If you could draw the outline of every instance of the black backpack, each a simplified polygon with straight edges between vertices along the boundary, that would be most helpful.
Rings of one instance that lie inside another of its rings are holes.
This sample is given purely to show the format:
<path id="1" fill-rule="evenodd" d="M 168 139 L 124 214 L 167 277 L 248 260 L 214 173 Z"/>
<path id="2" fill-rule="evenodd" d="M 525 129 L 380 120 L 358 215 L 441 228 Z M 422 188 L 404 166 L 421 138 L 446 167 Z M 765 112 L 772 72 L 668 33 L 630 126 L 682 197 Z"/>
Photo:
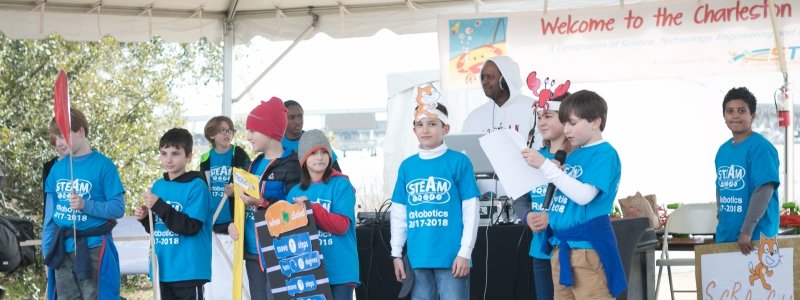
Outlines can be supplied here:
<path id="1" fill-rule="evenodd" d="M 24 267 L 33 263 L 35 258 L 35 251 L 33 246 L 20 247 L 18 242 L 34 239 L 33 228 L 33 224 L 29 221 L 18 217 L 10 216 L 0 216 L 0 272 L 10 273 L 21 267 Z"/>

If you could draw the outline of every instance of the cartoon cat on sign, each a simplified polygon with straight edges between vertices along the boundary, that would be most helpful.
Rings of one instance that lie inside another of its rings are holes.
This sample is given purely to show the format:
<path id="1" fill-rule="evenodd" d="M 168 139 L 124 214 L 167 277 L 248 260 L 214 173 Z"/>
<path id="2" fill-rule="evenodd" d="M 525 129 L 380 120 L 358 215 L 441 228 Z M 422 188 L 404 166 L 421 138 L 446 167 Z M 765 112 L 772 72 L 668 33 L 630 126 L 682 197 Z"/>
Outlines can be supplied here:
<path id="1" fill-rule="evenodd" d="M 749 280 L 751 286 L 754 286 L 756 280 L 760 280 L 764 289 L 771 290 L 772 286 L 767 283 L 767 277 L 770 277 L 774 274 L 772 270 L 780 264 L 781 260 L 781 256 L 779 252 L 779 246 L 777 242 L 777 236 L 770 238 L 765 237 L 762 232 L 758 249 L 758 257 L 759 263 L 754 267 L 752 262 L 750 262 L 749 269 L 750 273 Z"/>

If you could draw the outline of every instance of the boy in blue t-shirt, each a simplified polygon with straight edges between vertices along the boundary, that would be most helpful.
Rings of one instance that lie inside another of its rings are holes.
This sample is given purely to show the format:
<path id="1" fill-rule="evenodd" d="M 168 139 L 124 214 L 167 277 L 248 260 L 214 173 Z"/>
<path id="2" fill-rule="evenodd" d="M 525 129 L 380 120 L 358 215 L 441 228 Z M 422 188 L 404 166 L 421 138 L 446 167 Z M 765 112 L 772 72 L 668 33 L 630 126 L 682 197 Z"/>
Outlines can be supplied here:
<path id="1" fill-rule="evenodd" d="M 265 272 L 267 267 L 262 252 L 261 242 L 258 238 L 257 232 L 267 231 L 266 221 L 262 223 L 267 206 L 279 200 L 285 200 L 287 194 L 300 180 L 300 167 L 296 153 L 283 147 L 280 142 L 287 127 L 286 109 L 281 98 L 273 97 L 267 101 L 263 101 L 252 110 L 246 120 L 247 137 L 255 152 L 260 153 L 252 162 L 248 170 L 251 174 L 258 175 L 260 182 L 261 197 L 255 198 L 244 194 L 240 195 L 242 201 L 246 204 L 244 226 L 244 231 L 240 234 L 232 222 L 228 228 L 229 235 L 234 241 L 241 237 L 244 237 L 244 257 L 249 286 L 250 295 L 252 300 L 273 300 L 272 287 Z"/>
<path id="2" fill-rule="evenodd" d="M 43 173 L 42 180 L 44 201 L 43 202 L 43 226 L 49 223 L 51 223 L 52 211 L 45 211 L 48 207 L 52 208 L 53 206 L 46 203 L 47 199 L 47 195 L 45 191 L 45 182 L 49 175 L 50 171 L 55 163 L 67 155 L 69 151 L 65 142 L 59 143 L 55 134 L 49 133 L 49 143 L 57 155 L 47 162 L 43 163 Z M 47 291 L 46 299 L 55 299 L 56 297 L 55 270 L 45 267 L 46 271 L 47 285 L 46 291 Z M 43 231 L 42 240 L 51 243 L 53 231 L 49 230 L 50 231 Z"/>
<path id="3" fill-rule="evenodd" d="M 217 116 L 210 119 L 204 127 L 204 135 L 212 146 L 210 150 L 202 155 L 200 161 L 200 174 L 211 190 L 212 201 L 210 209 L 215 212 L 225 194 L 230 198 L 226 201 L 214 222 L 213 231 L 217 233 L 228 234 L 228 226 L 232 222 L 233 208 L 231 202 L 233 193 L 232 184 L 232 168 L 236 167 L 247 170 L 251 162 L 249 157 L 243 148 L 232 144 L 233 138 L 236 132 L 233 122 L 228 116 Z"/>
<path id="4" fill-rule="evenodd" d="M 779 225 L 779 210 L 777 190 L 780 183 L 778 154 L 774 146 L 763 136 L 752 131 L 751 124 L 756 115 L 756 98 L 746 87 L 732 88 L 724 98 L 722 106 L 724 120 L 733 137 L 721 145 L 715 157 L 715 166 L 717 171 L 716 186 L 718 210 L 718 225 L 716 231 L 716 243 L 737 242 L 742 254 L 749 254 L 754 248 L 752 241 L 760 239 L 761 235 L 772 237 L 777 234 Z"/>
<path id="5" fill-rule="evenodd" d="M 601 137 L 606 121 L 607 105 L 604 99 L 594 92 L 582 90 L 568 96 L 560 106 L 559 119 L 564 125 L 564 132 L 569 142 L 577 148 L 570 153 L 564 164 L 564 171 L 560 166 L 533 149 L 524 149 L 522 153 L 528 164 L 542 171 L 547 179 L 555 185 L 557 190 L 553 197 L 548 215 L 550 227 L 545 229 L 541 224 L 534 230 L 547 230 L 549 244 L 556 247 L 551 260 L 555 299 L 608 299 L 617 296 L 628 287 L 609 216 L 616 195 L 621 173 L 620 159 L 615 149 Z"/>
<path id="6" fill-rule="evenodd" d="M 193 136 L 184 128 L 174 128 L 167 131 L 159 140 L 160 160 L 165 172 L 162 179 L 157 180 L 153 185 L 151 191 L 143 195 L 144 204 L 135 209 L 135 216 L 142 224 L 147 232 L 154 231 L 161 299 L 203 299 L 203 284 L 211 280 L 211 254 L 212 212 L 210 206 L 211 197 L 206 184 L 198 171 L 186 172 L 185 168 L 192 156 Z M 154 229 L 149 226 L 150 211 L 155 212 L 156 216 L 153 222 Z"/>
<path id="7" fill-rule="evenodd" d="M 45 263 L 54 273 L 57 294 L 59 298 L 72 299 L 112 299 L 119 298 L 120 276 L 118 255 L 111 234 L 117 219 L 124 216 L 124 190 L 116 167 L 110 159 L 91 148 L 88 138 L 90 133 L 88 121 L 82 111 L 72 108 L 70 112 L 71 123 L 70 130 L 71 147 L 66 157 L 55 162 L 45 182 L 46 202 L 45 213 L 51 217 L 45 217 L 42 236 L 43 237 L 42 252 L 46 254 Z M 54 119 L 50 123 L 50 133 L 56 136 L 57 144 L 63 145 L 67 144 Z M 77 230 L 77 239 L 73 238 L 73 230 Z"/>
<path id="8" fill-rule="evenodd" d="M 407 256 L 415 278 L 411 293 L 412 299 L 465 299 L 469 299 L 469 282 L 470 260 L 477 234 L 478 220 L 477 198 L 479 194 L 472 165 L 466 155 L 449 149 L 443 142 L 443 137 L 450 130 L 446 107 L 438 103 L 429 107 L 417 107 L 413 130 L 420 143 L 419 153 L 404 160 L 400 166 L 392 198 L 391 217 L 391 251 L 397 281 L 402 281 L 406 276 L 402 258 L 403 246 L 407 243 Z"/>

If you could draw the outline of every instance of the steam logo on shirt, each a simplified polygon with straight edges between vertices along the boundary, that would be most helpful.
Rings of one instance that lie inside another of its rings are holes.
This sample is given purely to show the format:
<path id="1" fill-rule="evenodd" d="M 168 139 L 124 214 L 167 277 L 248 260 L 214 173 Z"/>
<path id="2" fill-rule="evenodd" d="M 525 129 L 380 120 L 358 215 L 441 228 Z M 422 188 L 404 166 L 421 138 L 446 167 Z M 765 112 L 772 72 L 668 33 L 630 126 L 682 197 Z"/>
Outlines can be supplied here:
<path id="1" fill-rule="evenodd" d="M 314 202 L 319 204 L 328 211 L 330 212 L 331 208 L 331 200 L 323 199 L 319 198 L 314 201 Z"/>
<path id="2" fill-rule="evenodd" d="M 183 205 L 177 202 L 165 201 L 165 202 L 178 212 L 182 212 L 183 207 L 181 206 Z M 163 220 L 156 214 L 154 221 L 157 224 L 163 224 Z"/>
<path id="3" fill-rule="evenodd" d="M 432 176 L 427 178 L 419 178 L 412 181 L 406 185 L 406 189 L 408 196 L 408 203 L 411 205 L 428 204 L 443 204 L 449 202 L 450 198 L 449 191 L 452 186 L 451 182 L 443 178 L 435 177 Z"/>
<path id="4" fill-rule="evenodd" d="M 210 176 L 210 180 L 213 182 L 222 182 L 227 183 L 230 177 L 232 168 L 227 166 L 217 166 L 219 167 L 214 167 L 210 168 L 209 172 Z"/>
<path id="5" fill-rule="evenodd" d="M 61 179 L 56 182 L 56 192 L 58 198 L 64 200 L 68 200 L 71 192 L 74 190 L 75 193 L 85 200 L 90 200 L 91 196 L 90 192 L 92 188 L 92 183 L 86 180 L 82 179 L 75 179 L 71 182 L 70 180 L 65 179 Z"/>
<path id="6" fill-rule="evenodd" d="M 567 175 L 571 177 L 576 179 L 580 177 L 582 175 L 583 171 L 581 166 L 579 165 L 574 166 L 570 165 L 566 165 L 565 172 Z"/>
<path id="7" fill-rule="evenodd" d="M 719 167 L 717 171 L 717 178 L 718 184 L 721 190 L 729 190 L 734 191 L 743 189 L 745 187 L 745 183 L 744 179 L 746 175 L 746 170 L 741 166 L 731 164 L 733 165 Z"/>
<path id="8" fill-rule="evenodd" d="M 543 197 L 546 195 L 547 185 L 548 184 L 544 184 L 539 186 L 538 186 L 532 190 L 531 189 L 530 195 L 531 193 L 531 197 Z"/>

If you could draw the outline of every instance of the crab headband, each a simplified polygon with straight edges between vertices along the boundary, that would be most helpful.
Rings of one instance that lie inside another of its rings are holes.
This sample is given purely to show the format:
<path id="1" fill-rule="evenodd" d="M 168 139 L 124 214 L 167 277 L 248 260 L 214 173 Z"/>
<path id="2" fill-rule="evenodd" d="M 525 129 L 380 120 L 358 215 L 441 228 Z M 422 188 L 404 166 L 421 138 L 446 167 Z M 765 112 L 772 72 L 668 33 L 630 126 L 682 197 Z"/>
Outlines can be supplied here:
<path id="1" fill-rule="evenodd" d="M 560 105 L 560 101 L 555 101 L 553 100 L 564 95 L 570 86 L 570 81 L 566 80 L 563 84 L 559 84 L 554 90 L 550 90 L 556 85 L 555 79 L 545 78 L 543 87 L 540 91 L 539 88 L 542 84 L 542 81 L 537 77 L 537 73 L 534 71 L 529 74 L 527 78 L 527 83 L 528 87 L 533 93 L 533 94 L 539 98 L 534 104 L 534 109 L 543 109 L 543 111 L 555 110 L 559 110 Z"/>
<path id="2" fill-rule="evenodd" d="M 438 99 L 440 98 L 440 94 L 431 83 L 425 86 L 417 88 L 417 97 L 416 95 L 417 108 L 415 112 L 415 122 L 421 121 L 424 118 L 438 118 L 442 123 L 449 124 L 449 120 L 445 114 L 437 109 L 438 103 Z"/>

